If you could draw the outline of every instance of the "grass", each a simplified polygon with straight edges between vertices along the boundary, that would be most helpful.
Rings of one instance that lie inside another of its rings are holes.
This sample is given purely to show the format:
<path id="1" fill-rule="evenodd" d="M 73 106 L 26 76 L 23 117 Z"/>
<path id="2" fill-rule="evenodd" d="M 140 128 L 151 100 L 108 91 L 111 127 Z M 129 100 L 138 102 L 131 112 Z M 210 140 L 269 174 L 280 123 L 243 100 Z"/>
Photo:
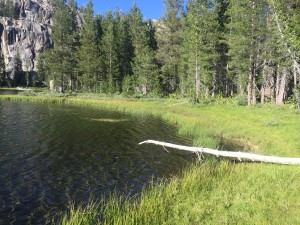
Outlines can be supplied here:
<path id="1" fill-rule="evenodd" d="M 0 90 L 17 90 L 17 88 L 4 87 L 0 87 Z"/>
<path id="2" fill-rule="evenodd" d="M 98 200 L 92 201 L 86 206 L 78 206 L 70 205 L 70 209 L 60 217 L 58 224 L 219 224 L 300 224 L 300 168 L 296 166 L 273 165 L 257 163 L 238 163 L 221 159 L 210 159 L 199 163 L 194 163 L 187 168 L 177 177 L 164 181 L 160 185 L 146 188 L 139 197 L 132 198 L 113 196 L 108 200 Z M 243 150 L 263 154 L 294 157 L 300 157 L 300 141 L 299 137 L 300 123 L 300 116 L 297 111 L 289 106 L 278 107 L 270 106 L 243 107 L 232 104 L 214 105 L 192 105 L 183 100 L 145 100 L 98 97 L 75 96 L 77 98 L 51 97 L 37 96 L 33 97 L 19 96 L 0 96 L 0 100 L 5 100 L 75 104 L 119 110 L 125 113 L 138 114 L 152 114 L 158 116 L 171 123 L 176 124 L 180 133 L 193 136 L 195 145 L 216 148 L 232 148 L 229 150 Z"/>

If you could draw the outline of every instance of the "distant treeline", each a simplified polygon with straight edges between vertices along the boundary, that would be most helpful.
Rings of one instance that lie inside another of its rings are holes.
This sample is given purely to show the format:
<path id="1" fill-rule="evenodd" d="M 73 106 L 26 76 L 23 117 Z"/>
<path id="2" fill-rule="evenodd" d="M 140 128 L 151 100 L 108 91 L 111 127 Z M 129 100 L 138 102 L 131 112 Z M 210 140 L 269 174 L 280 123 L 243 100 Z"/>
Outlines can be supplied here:
<path id="1" fill-rule="evenodd" d="M 237 96 L 241 104 L 252 104 L 269 101 L 281 104 L 286 100 L 295 97 L 299 91 L 300 69 L 299 59 L 300 49 L 300 2 L 296 0 L 281 1 L 277 0 L 189 0 L 185 5 L 184 0 L 164 0 L 165 10 L 164 16 L 158 20 L 144 20 L 141 10 L 134 4 L 127 14 L 117 11 L 109 11 L 104 15 L 94 16 L 93 4 L 90 0 L 86 6 L 79 10 L 83 15 L 84 24 L 80 28 L 77 22 L 78 12 L 76 1 L 55 0 L 54 5 L 52 38 L 54 42 L 54 48 L 48 50 L 39 58 L 38 69 L 38 78 L 44 80 L 54 80 L 57 87 L 62 91 L 86 91 L 113 94 L 120 93 L 127 95 L 144 95 L 190 97 L 196 101 L 200 101 L 218 96 L 226 97 L 231 96 Z"/>

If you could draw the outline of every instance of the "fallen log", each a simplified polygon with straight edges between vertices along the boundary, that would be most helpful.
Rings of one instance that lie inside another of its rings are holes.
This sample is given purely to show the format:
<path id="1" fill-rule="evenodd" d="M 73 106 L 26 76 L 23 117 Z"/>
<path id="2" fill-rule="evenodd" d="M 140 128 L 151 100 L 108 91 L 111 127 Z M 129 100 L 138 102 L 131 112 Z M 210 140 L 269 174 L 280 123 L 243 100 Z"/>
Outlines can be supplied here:
<path id="1" fill-rule="evenodd" d="M 200 159 L 203 153 L 213 155 L 219 157 L 219 156 L 224 157 L 234 158 L 240 160 L 240 161 L 245 160 L 250 160 L 254 162 L 262 162 L 280 164 L 287 164 L 300 165 L 300 158 L 293 158 L 283 157 L 271 156 L 261 155 L 250 153 L 242 152 L 224 151 L 212 149 L 201 147 L 191 147 L 179 145 L 163 142 L 152 140 L 146 140 L 146 141 L 139 143 L 139 145 L 146 144 L 153 144 L 161 146 L 165 148 L 166 147 L 181 150 L 197 153 L 196 154 L 200 157 Z"/>

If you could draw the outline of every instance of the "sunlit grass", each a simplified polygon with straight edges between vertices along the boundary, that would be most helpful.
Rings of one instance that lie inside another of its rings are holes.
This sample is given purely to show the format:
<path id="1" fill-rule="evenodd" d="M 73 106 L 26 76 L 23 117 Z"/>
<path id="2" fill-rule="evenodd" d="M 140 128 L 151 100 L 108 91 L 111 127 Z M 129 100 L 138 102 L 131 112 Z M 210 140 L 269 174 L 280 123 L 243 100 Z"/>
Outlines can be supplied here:
<path id="1" fill-rule="evenodd" d="M 184 172 L 182 176 L 160 184 L 160 185 L 144 190 L 139 198 L 123 200 L 115 196 L 103 204 L 94 205 L 95 208 L 72 208 L 69 215 L 65 214 L 63 220 L 58 222 L 60 224 L 92 224 L 90 223 L 81 223 L 82 218 L 79 216 L 87 217 L 94 215 L 93 219 L 93 224 L 178 224 L 178 225 L 185 224 L 299 224 L 300 220 L 299 214 L 300 212 L 299 181 L 300 171 L 291 166 L 285 166 L 257 164 L 233 164 L 229 162 L 208 161 L 202 164 L 196 164 L 192 165 Z"/>
<path id="2" fill-rule="evenodd" d="M 98 200 L 85 207 L 70 206 L 70 211 L 61 218 L 59 224 L 219 224 L 300 224 L 300 166 L 271 165 L 258 163 L 236 163 L 220 159 L 207 159 L 200 163 L 195 163 L 185 170 L 182 175 L 163 182 L 157 186 L 145 189 L 140 196 L 134 198 L 118 197 L 114 196 L 107 200 Z M 92 107 L 108 108 L 132 114 L 150 114 L 162 117 L 165 120 L 176 125 L 179 133 L 192 136 L 194 141 L 194 145 L 215 148 L 232 148 L 228 150 L 243 150 L 263 154 L 293 157 L 300 157 L 300 141 L 299 137 L 300 125 L 300 113 L 289 106 L 276 107 L 267 105 L 252 107 L 238 106 L 233 104 L 213 105 L 193 105 L 183 100 L 143 100 L 105 97 L 88 99 L 78 97 L 74 98 L 50 97 L 0 96 L 1 100 L 9 100 L 86 105 Z M 105 122 L 105 118 L 99 118 L 100 122 Z"/>

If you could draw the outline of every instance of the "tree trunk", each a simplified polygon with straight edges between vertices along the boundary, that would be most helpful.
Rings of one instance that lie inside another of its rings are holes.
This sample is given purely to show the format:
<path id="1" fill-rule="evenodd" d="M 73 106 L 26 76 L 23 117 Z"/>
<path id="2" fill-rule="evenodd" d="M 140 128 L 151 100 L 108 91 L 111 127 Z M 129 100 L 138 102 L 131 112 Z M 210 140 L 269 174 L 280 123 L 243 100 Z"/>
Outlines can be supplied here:
<path id="1" fill-rule="evenodd" d="M 261 104 L 264 104 L 265 102 L 265 90 L 264 83 L 261 88 Z"/>
<path id="2" fill-rule="evenodd" d="M 288 69 L 284 68 L 283 67 L 282 76 L 278 75 L 277 80 L 277 89 L 276 94 L 277 92 L 276 101 L 276 105 L 283 105 L 284 95 L 285 94 L 286 82 L 287 70 Z"/>
<path id="3" fill-rule="evenodd" d="M 252 104 L 255 105 L 256 103 L 256 79 L 255 74 L 253 74 L 252 85 Z"/>
<path id="4" fill-rule="evenodd" d="M 196 56 L 195 69 L 195 93 L 196 91 L 195 95 L 195 99 L 197 103 L 198 102 L 200 97 L 200 84 L 199 69 L 198 56 L 198 52 L 196 52 Z M 196 50 L 197 51 L 198 51 L 197 47 Z"/>
<path id="5" fill-rule="evenodd" d="M 237 159 L 241 161 L 242 161 L 242 159 L 259 162 L 273 163 L 280 164 L 287 164 L 300 165 L 300 158 L 290 158 L 284 157 L 268 156 L 242 152 L 224 151 L 217 150 L 213 149 L 198 147 L 190 147 L 186 146 L 178 145 L 162 142 L 152 140 L 148 140 L 143 142 L 139 143 L 140 145 L 143 144 L 153 144 L 161 146 L 165 148 L 165 147 L 192 152 L 196 153 L 200 160 L 203 153 L 208 154 L 210 154 L 219 157 L 219 156 Z"/>
<path id="6" fill-rule="evenodd" d="M 265 102 L 265 90 L 267 83 L 267 78 L 265 70 L 266 64 L 266 62 L 264 62 L 264 65 L 262 70 L 263 82 L 261 88 L 261 104 L 264 104 Z"/>
<path id="7" fill-rule="evenodd" d="M 247 88 L 248 96 L 247 94 L 248 105 L 251 105 L 252 103 L 251 99 L 252 93 L 251 94 L 252 90 L 252 86 L 251 88 L 252 82 L 252 74 L 253 73 L 249 72 L 248 80 L 248 84 Z"/>
<path id="8" fill-rule="evenodd" d="M 294 66 L 293 71 L 294 83 L 294 87 L 297 87 L 297 70 L 295 62 L 293 65 L 293 68 Z M 299 77 L 300 79 L 300 75 L 299 73 Z"/>
<path id="9" fill-rule="evenodd" d="M 249 68 L 248 85 L 247 89 L 248 93 L 248 105 L 251 105 L 256 104 L 256 84 L 254 65 L 255 64 L 251 63 L 251 67 Z"/>
<path id="10" fill-rule="evenodd" d="M 271 85 L 271 102 L 274 103 L 275 103 L 276 95 L 276 87 L 275 82 L 274 78 L 275 80 L 274 70 L 272 74 Z"/>

